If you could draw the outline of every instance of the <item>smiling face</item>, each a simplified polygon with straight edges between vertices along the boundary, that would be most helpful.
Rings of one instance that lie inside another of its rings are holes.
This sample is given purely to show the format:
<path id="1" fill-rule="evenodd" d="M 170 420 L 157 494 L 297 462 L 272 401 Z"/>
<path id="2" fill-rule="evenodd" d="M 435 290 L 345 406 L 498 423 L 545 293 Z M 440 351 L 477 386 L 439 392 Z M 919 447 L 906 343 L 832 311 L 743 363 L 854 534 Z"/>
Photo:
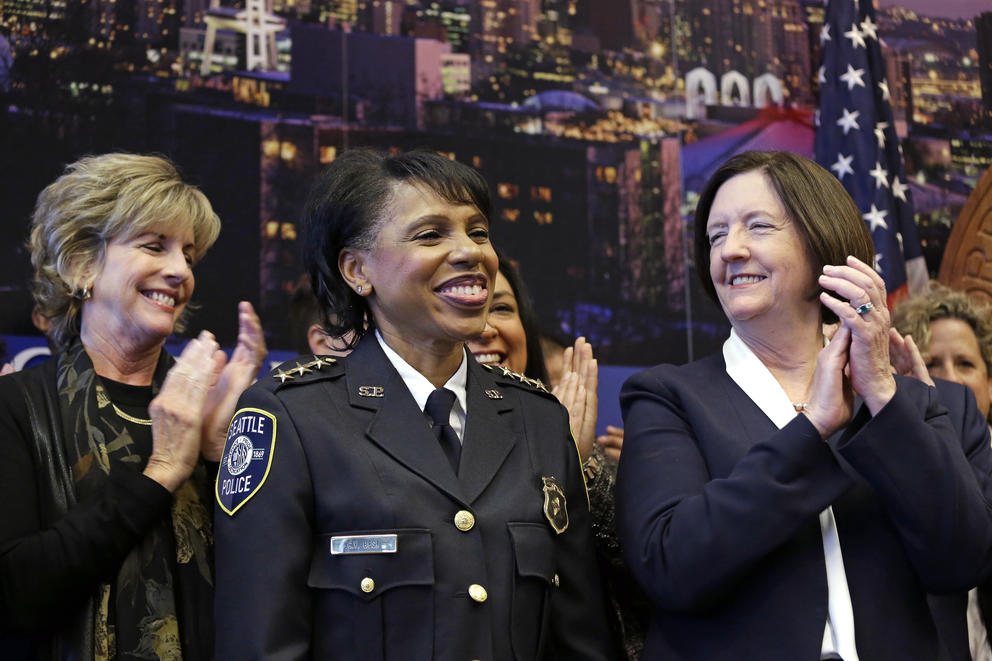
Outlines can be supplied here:
<path id="1" fill-rule="evenodd" d="M 149 227 L 147 231 L 133 237 L 116 237 L 107 244 L 105 254 L 91 285 L 92 297 L 83 304 L 82 333 L 84 337 L 95 335 L 112 339 L 124 354 L 162 343 L 172 332 L 194 289 L 192 262 L 195 254 L 193 232 L 188 223 L 176 222 L 162 223 Z"/>
<path id="2" fill-rule="evenodd" d="M 480 363 L 489 364 L 500 364 L 519 374 L 525 373 L 528 359 L 526 337 L 519 313 L 519 305 L 509 282 L 503 274 L 499 273 L 496 278 L 492 302 L 484 331 L 480 336 L 468 342 L 469 349 Z"/>
<path id="3" fill-rule="evenodd" d="M 397 182 L 372 250 L 345 249 L 339 263 L 347 281 L 363 285 L 376 325 L 392 348 L 406 359 L 405 350 L 415 351 L 437 346 L 441 352 L 459 349 L 463 342 L 479 335 L 484 328 L 491 289 L 497 270 L 497 257 L 489 241 L 488 221 L 473 205 L 449 203 L 425 188 Z"/>
<path id="4" fill-rule="evenodd" d="M 721 186 L 713 200 L 705 231 L 710 243 L 710 275 L 723 310 L 733 325 L 766 318 L 765 313 L 777 311 L 776 320 L 781 323 L 798 315 L 818 314 L 819 307 L 812 281 L 810 261 L 794 223 L 790 219 L 768 179 L 761 171 L 755 170 L 732 177 Z"/>
<path id="5" fill-rule="evenodd" d="M 933 320 L 930 325 L 931 336 L 929 346 L 923 353 L 927 368 L 931 376 L 948 380 L 967 386 L 974 392 L 979 408 L 983 415 L 988 416 L 992 395 L 992 383 L 975 334 L 971 326 L 965 321 L 955 318 L 942 318 Z"/>

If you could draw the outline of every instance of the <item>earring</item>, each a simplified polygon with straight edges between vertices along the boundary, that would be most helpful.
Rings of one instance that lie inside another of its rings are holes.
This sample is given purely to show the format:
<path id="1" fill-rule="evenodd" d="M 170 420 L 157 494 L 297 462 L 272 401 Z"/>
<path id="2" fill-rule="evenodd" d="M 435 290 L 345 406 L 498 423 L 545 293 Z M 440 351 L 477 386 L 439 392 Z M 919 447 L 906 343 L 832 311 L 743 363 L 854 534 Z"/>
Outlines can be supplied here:
<path id="1" fill-rule="evenodd" d="M 88 286 L 85 286 L 73 296 L 77 297 L 81 302 L 87 300 L 91 298 L 92 294 Z"/>
<path id="2" fill-rule="evenodd" d="M 357 288 L 357 293 L 360 294 L 361 294 L 363 290 L 363 286 L 362 285 L 358 285 Z"/>

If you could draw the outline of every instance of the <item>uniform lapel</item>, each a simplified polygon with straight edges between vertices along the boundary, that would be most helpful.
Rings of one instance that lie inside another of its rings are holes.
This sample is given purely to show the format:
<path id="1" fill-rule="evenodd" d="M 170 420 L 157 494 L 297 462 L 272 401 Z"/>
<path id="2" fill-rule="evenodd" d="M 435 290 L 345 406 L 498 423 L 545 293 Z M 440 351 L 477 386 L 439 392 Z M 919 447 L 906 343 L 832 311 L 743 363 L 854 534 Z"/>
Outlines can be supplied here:
<path id="1" fill-rule="evenodd" d="M 508 420 L 501 419 L 501 415 L 511 415 L 513 407 L 510 394 L 505 387 L 497 385 L 486 370 L 479 365 L 469 355 L 467 390 L 467 420 L 459 471 L 459 479 L 470 502 L 478 498 L 493 479 L 516 442 L 516 437 Z"/>
<path id="2" fill-rule="evenodd" d="M 416 404 L 409 390 L 380 347 L 374 335 L 369 333 L 346 360 L 346 375 L 349 401 L 352 407 L 373 411 L 373 416 L 366 430 L 366 436 L 374 443 L 396 460 L 458 501 L 467 504 L 462 488 L 437 440 L 431 432 L 423 413 Z"/>

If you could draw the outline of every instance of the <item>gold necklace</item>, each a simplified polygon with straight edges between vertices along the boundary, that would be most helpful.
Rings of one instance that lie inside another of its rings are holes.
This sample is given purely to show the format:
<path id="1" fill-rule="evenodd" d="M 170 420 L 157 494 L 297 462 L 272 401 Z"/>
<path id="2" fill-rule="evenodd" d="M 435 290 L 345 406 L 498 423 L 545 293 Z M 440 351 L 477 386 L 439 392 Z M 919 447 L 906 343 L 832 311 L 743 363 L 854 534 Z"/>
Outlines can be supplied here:
<path id="1" fill-rule="evenodd" d="M 115 412 L 120 418 L 133 423 L 146 426 L 151 426 L 154 422 L 150 419 L 144 419 L 132 416 L 123 411 L 115 404 L 112 401 L 111 404 Z"/>

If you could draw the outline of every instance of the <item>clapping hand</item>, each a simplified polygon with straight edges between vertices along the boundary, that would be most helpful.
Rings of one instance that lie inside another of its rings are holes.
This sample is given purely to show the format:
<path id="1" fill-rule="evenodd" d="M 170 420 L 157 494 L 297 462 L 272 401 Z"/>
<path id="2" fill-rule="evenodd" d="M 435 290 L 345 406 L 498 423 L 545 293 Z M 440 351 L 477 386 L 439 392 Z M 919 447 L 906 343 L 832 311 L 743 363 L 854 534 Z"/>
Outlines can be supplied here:
<path id="1" fill-rule="evenodd" d="M 597 437 L 597 442 L 602 448 L 607 457 L 614 461 L 618 461 L 621 453 L 624 436 L 624 432 L 623 428 L 606 425 L 606 434 Z"/>
<path id="2" fill-rule="evenodd" d="M 158 482 L 170 491 L 175 491 L 190 475 L 199 457 L 201 448 L 201 423 L 210 386 L 218 379 L 223 363 L 217 359 L 217 354 L 223 355 L 213 335 L 204 330 L 184 348 L 176 363 L 169 371 L 158 394 L 149 404 L 149 412 L 152 422 L 153 448 L 144 474 Z"/>
<path id="3" fill-rule="evenodd" d="M 598 401 L 598 365 L 593 355 L 591 346 L 583 337 L 579 337 L 573 347 L 567 347 L 563 353 L 562 377 L 558 385 L 553 388 L 553 393 L 568 411 L 571 429 L 583 462 L 590 456 L 594 448 Z"/>
<path id="4" fill-rule="evenodd" d="M 228 428 L 240 395 L 254 380 L 259 372 L 267 352 L 260 320 L 250 304 L 244 301 L 239 304 L 239 328 L 237 345 L 228 361 L 224 352 L 218 349 L 214 358 L 221 367 L 217 378 L 208 391 L 203 413 L 201 450 L 203 457 L 209 461 L 219 462 L 222 456 Z"/>
<path id="5" fill-rule="evenodd" d="M 847 369 L 851 386 L 864 400 L 873 416 L 892 398 L 896 389 L 889 358 L 890 336 L 890 319 L 887 307 L 884 281 L 870 266 L 849 255 L 845 265 L 826 265 L 818 281 L 821 286 L 837 295 L 836 297 L 826 292 L 821 293 L 820 301 L 838 316 L 842 330 L 846 328 L 850 334 Z"/>
<path id="6" fill-rule="evenodd" d="M 912 336 L 908 334 L 902 337 L 896 329 L 892 328 L 889 332 L 889 350 L 894 372 L 899 375 L 913 377 L 931 386 L 935 386 L 920 352 Z"/>

